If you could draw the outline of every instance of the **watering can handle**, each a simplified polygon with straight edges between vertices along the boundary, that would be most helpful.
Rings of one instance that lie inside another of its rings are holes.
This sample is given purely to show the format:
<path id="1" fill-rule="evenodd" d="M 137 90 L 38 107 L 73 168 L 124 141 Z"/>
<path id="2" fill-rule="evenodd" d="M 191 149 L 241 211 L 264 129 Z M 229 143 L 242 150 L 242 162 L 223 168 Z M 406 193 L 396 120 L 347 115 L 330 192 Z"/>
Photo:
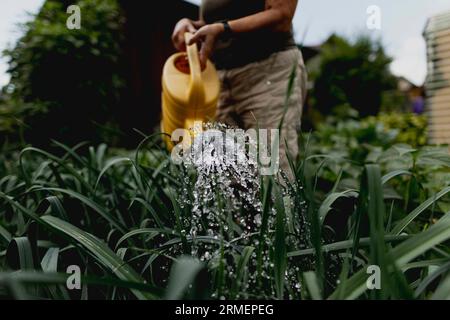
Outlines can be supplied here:
<path id="1" fill-rule="evenodd" d="M 196 108 L 204 106 L 205 101 L 205 95 L 204 88 L 202 80 L 202 74 L 198 51 L 197 44 L 195 43 L 189 46 L 187 45 L 190 40 L 193 36 L 191 33 L 185 33 L 185 37 L 187 54 L 190 67 L 190 71 L 191 77 L 188 94 L 189 107 Z"/>

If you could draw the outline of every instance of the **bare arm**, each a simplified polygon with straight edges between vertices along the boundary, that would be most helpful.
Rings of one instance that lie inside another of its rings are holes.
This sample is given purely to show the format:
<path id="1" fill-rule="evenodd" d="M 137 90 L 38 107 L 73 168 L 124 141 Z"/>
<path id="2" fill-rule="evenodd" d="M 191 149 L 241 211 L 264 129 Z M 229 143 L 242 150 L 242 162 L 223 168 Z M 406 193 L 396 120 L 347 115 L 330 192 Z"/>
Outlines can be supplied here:
<path id="1" fill-rule="evenodd" d="M 291 28 L 292 20 L 294 16 L 298 2 L 298 0 L 266 0 L 265 10 L 261 12 L 228 22 L 233 32 L 237 37 L 240 34 L 248 33 L 264 29 L 273 30 L 274 32 L 289 31 Z M 201 47 L 200 58 L 203 64 L 207 62 L 206 61 L 211 54 L 216 40 L 219 35 L 224 32 L 224 26 L 220 23 L 216 23 L 214 24 L 206 25 L 196 31 L 190 43 L 201 42 L 202 46 Z"/>

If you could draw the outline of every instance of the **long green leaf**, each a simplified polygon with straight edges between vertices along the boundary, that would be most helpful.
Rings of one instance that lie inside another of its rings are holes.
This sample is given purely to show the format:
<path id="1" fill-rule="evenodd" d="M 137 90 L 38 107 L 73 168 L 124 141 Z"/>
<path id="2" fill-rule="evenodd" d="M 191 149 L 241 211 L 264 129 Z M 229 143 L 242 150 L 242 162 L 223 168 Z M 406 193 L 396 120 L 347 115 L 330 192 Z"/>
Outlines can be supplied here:
<path id="1" fill-rule="evenodd" d="M 82 184 L 85 188 L 91 192 L 93 192 L 93 188 L 89 184 L 75 169 L 70 166 L 63 160 L 47 152 L 37 148 L 32 147 L 28 147 L 23 150 L 20 154 L 19 159 L 19 164 L 27 184 L 31 184 L 31 181 L 25 169 L 23 161 L 24 154 L 28 152 L 35 152 L 44 156 L 50 159 L 55 162 L 66 170 Z"/>
<path id="2" fill-rule="evenodd" d="M 2 226 L 0 224 L 0 237 L 8 243 L 11 241 L 12 237 L 11 233 Z"/>
<path id="3" fill-rule="evenodd" d="M 358 193 L 354 190 L 347 190 L 345 191 L 332 193 L 328 195 L 319 208 L 318 212 L 321 223 L 323 223 L 324 222 L 327 215 L 331 209 L 334 202 L 343 197 L 347 198 L 348 197 L 357 197 Z"/>
<path id="4" fill-rule="evenodd" d="M 315 272 L 311 271 L 303 274 L 303 278 L 311 298 L 314 300 L 322 300 L 322 297 L 320 288 L 317 276 Z"/>
<path id="5" fill-rule="evenodd" d="M 116 245 L 116 249 L 125 241 L 131 237 L 138 235 L 147 234 L 149 235 L 149 238 L 152 238 L 161 233 L 163 230 L 152 228 L 145 228 L 141 229 L 133 230 L 123 236 L 119 239 Z"/>
<path id="6" fill-rule="evenodd" d="M 383 185 L 390 181 L 392 179 L 398 176 L 405 175 L 411 175 L 413 174 L 409 171 L 405 170 L 396 170 L 387 174 L 382 177 L 382 183 Z"/>
<path id="7" fill-rule="evenodd" d="M 424 279 L 417 288 L 415 292 L 415 296 L 418 297 L 424 292 L 429 285 L 439 277 L 444 274 L 450 270 L 450 262 L 448 262 L 441 266 L 435 271 Z"/>
<path id="8" fill-rule="evenodd" d="M 98 213 L 113 226 L 117 229 L 123 233 L 126 233 L 126 226 L 125 226 L 114 218 L 107 210 L 89 198 L 79 193 L 72 190 L 57 188 L 40 188 L 35 190 L 58 192 L 68 195 L 79 200 Z"/>
<path id="9" fill-rule="evenodd" d="M 49 248 L 46 253 L 42 259 L 41 264 L 42 270 L 45 272 L 57 272 L 57 268 L 59 253 L 59 248 Z"/>
<path id="10" fill-rule="evenodd" d="M 450 192 L 450 187 L 447 187 L 434 196 L 428 199 L 419 206 L 398 223 L 393 229 L 391 233 L 392 234 L 397 235 L 401 233 L 413 220 L 437 201 L 448 193 Z"/>
<path id="11" fill-rule="evenodd" d="M 346 240 L 342 241 L 333 243 L 322 246 L 322 252 L 326 253 L 344 250 L 353 248 L 354 244 L 353 240 Z M 304 249 L 296 251 L 292 251 L 287 254 L 288 257 L 298 257 L 302 256 L 311 255 L 315 253 L 315 248 L 307 248 L 309 249 Z M 384 239 L 385 242 L 395 242 L 402 241 L 411 237 L 407 235 L 391 236 L 387 235 Z M 359 242 L 359 246 L 370 246 L 372 239 L 370 238 L 361 238 Z"/>
<path id="12" fill-rule="evenodd" d="M 450 300 L 450 276 L 447 276 L 447 277 L 439 286 L 436 290 L 431 299 L 434 300 Z"/>
<path id="13" fill-rule="evenodd" d="M 132 160 L 130 158 L 124 157 L 120 157 L 122 158 L 116 158 L 109 161 L 102 170 L 98 176 L 94 189 L 97 189 L 99 183 L 104 174 L 112 167 L 120 163 L 126 163 L 133 164 Z"/>
<path id="14" fill-rule="evenodd" d="M 239 259 L 236 271 L 236 277 L 234 285 L 234 291 L 236 292 L 242 284 L 242 280 L 244 277 L 245 271 L 245 267 L 247 266 L 251 256 L 255 249 L 252 247 L 245 247 Z"/>
<path id="15" fill-rule="evenodd" d="M 32 249 L 30 242 L 27 237 L 20 237 L 16 238 L 13 238 L 10 243 L 7 250 L 7 259 L 11 267 L 15 269 L 30 270 L 34 269 Z"/>
<path id="16" fill-rule="evenodd" d="M 108 268 L 121 280 L 139 283 L 144 283 L 144 280 L 129 266 L 121 259 L 102 241 L 90 234 L 58 218 L 50 216 L 45 216 L 41 218 L 50 226 L 64 233 L 80 244 L 85 248 L 90 251 L 93 256 L 103 265 Z M 155 299 L 156 297 L 148 293 L 145 293 L 135 289 L 131 290 L 138 299 Z"/>
<path id="17" fill-rule="evenodd" d="M 173 265 L 170 275 L 170 280 L 166 292 L 166 296 L 165 296 L 167 300 L 176 300 L 181 299 L 188 288 L 189 285 L 193 284 L 195 278 L 200 271 L 203 267 L 201 263 L 197 260 L 190 257 L 182 257 Z"/>
<path id="18" fill-rule="evenodd" d="M 389 256 L 393 258 L 397 267 L 402 268 L 410 261 L 411 261 L 437 245 L 450 239 L 450 219 L 441 219 L 440 221 L 425 231 L 414 236 L 400 244 L 389 252 Z M 366 285 L 367 275 L 364 269 L 358 272 L 354 275 L 346 282 L 344 292 L 340 294 L 343 299 L 355 299 L 365 292 L 367 289 Z M 336 298 L 340 289 L 339 288 L 330 296 L 330 300 Z"/>
<path id="19" fill-rule="evenodd" d="M 287 255 L 286 242 L 286 236 L 285 232 L 286 224 L 284 204 L 283 198 L 279 188 L 280 187 L 274 186 L 275 199 L 276 217 L 276 227 L 274 247 L 274 271 L 275 287 L 277 294 L 278 299 L 282 299 L 284 292 L 284 282 L 285 276 Z"/>

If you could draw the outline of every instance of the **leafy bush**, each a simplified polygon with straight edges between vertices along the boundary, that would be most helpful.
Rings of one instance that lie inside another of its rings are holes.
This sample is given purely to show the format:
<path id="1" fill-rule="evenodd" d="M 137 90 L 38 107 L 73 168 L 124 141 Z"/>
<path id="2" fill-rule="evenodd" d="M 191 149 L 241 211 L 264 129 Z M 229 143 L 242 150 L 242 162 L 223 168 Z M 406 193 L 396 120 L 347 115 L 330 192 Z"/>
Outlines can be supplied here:
<path id="1" fill-rule="evenodd" d="M 382 123 L 385 130 L 392 130 L 398 133 L 394 142 L 401 143 L 405 143 L 415 147 L 427 145 L 428 135 L 428 119 L 426 115 L 418 115 L 411 113 L 395 113 L 383 114 L 383 113 L 375 117 L 369 118 L 368 121 L 378 122 Z"/>
<path id="2" fill-rule="evenodd" d="M 317 110 L 328 116 L 335 107 L 346 105 L 358 111 L 361 116 L 376 115 L 379 111 L 382 105 L 383 92 L 396 89 L 396 80 L 389 70 L 391 58 L 387 56 L 380 42 L 374 41 L 369 36 L 360 36 L 353 42 L 334 34 L 321 46 L 320 54 L 308 62 L 308 71 L 310 80 L 314 81 L 314 86 L 310 92 L 312 110 Z"/>
<path id="3" fill-rule="evenodd" d="M 426 139 L 427 121 L 425 117 L 409 114 L 382 114 L 376 117 L 370 117 L 360 120 L 329 117 L 327 121 L 319 126 L 318 130 L 311 134 L 309 143 L 311 153 L 328 155 L 324 158 L 318 158 L 313 160 L 320 169 L 318 173 L 321 189 L 327 190 L 339 180 L 342 188 L 357 188 L 362 175 L 364 164 L 377 164 L 381 167 L 383 174 L 398 170 L 413 173 L 414 179 L 404 177 L 393 183 L 391 187 L 384 191 L 392 198 L 392 210 L 398 210 L 402 216 L 405 210 L 419 204 L 449 185 L 450 177 L 450 158 L 447 146 L 425 146 Z M 436 210 L 443 212 L 450 210 L 450 200 L 446 198 L 437 202 Z"/>
<path id="4" fill-rule="evenodd" d="M 34 20 L 22 25 L 24 36 L 20 38 L 15 47 L 3 52 L 9 63 L 10 82 L 3 90 L 4 98 L 0 108 L 4 119 L 0 125 L 0 132 L 9 133 L 12 139 L 16 138 L 16 129 L 20 126 L 26 141 L 31 143 L 47 145 L 52 138 L 69 143 L 90 139 L 96 141 L 101 141 L 102 126 L 106 126 L 115 117 L 119 102 L 119 94 L 124 85 L 120 52 L 123 36 L 121 30 L 122 20 L 116 0 L 95 0 L 63 1 L 47 0 Z M 65 11 L 69 4 L 78 4 L 81 10 L 81 30 L 69 30 L 65 24 L 69 16 Z"/>

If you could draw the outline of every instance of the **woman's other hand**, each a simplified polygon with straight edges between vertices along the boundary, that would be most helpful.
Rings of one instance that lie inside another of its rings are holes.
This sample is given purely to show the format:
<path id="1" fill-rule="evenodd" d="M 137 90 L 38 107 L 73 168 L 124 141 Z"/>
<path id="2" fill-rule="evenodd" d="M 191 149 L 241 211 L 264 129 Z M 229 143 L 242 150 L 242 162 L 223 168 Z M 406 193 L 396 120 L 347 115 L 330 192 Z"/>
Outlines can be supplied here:
<path id="1" fill-rule="evenodd" d="M 172 41 L 175 47 L 178 51 L 186 51 L 185 34 L 187 32 L 194 34 L 197 30 L 205 25 L 206 24 L 202 21 L 194 21 L 187 18 L 182 18 L 176 25 L 173 32 L 172 37 Z"/>
<path id="2" fill-rule="evenodd" d="M 205 66 L 208 59 L 211 55 L 216 41 L 220 34 L 224 32 L 224 27 L 222 23 L 215 23 L 211 24 L 205 25 L 195 32 L 189 43 L 189 45 L 196 43 L 200 43 L 201 47 L 200 52 L 200 61 L 202 66 Z"/>

